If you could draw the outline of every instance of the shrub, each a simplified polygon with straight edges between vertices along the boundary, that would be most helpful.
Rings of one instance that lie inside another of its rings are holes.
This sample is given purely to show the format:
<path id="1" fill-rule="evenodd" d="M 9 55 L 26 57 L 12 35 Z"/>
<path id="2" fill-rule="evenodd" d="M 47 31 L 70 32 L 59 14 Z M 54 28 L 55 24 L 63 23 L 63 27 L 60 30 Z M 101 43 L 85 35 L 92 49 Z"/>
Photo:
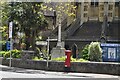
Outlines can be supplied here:
<path id="1" fill-rule="evenodd" d="M 12 58 L 20 58 L 21 56 L 21 51 L 20 51 L 16 49 L 15 50 L 7 51 L 5 51 L 1 52 L 4 58 L 9 58 L 10 57 L 10 53 L 11 51 Z"/>
<path id="2" fill-rule="evenodd" d="M 83 49 L 81 53 L 82 53 L 82 58 L 86 60 L 89 60 L 88 50 L 89 48 L 89 44 L 87 44 Z"/>
<path id="3" fill-rule="evenodd" d="M 81 58 L 82 59 L 76 59 L 71 57 L 71 62 L 87 62 L 89 61 Z M 65 59 L 65 56 L 63 57 L 54 58 L 51 60 L 56 61 L 65 61 L 66 57 Z"/>
<path id="4" fill-rule="evenodd" d="M 21 52 L 18 50 L 16 49 L 11 51 L 13 59 L 14 58 L 20 58 L 21 56 Z"/>
<path id="5" fill-rule="evenodd" d="M 10 56 L 10 51 L 6 51 L 4 55 L 3 53 L 3 57 L 5 58 L 9 58 Z"/>
<path id="6" fill-rule="evenodd" d="M 71 57 L 71 61 L 74 62 L 88 62 L 88 60 L 82 59 L 84 58 L 76 59 Z"/>
<path id="7" fill-rule="evenodd" d="M 77 62 L 75 61 L 79 59 L 76 59 L 72 57 L 71 56 L 71 61 L 73 62 Z"/>
<path id="8" fill-rule="evenodd" d="M 102 49 L 100 47 L 100 43 L 98 42 L 91 42 L 89 46 L 88 52 L 90 60 L 91 61 L 102 61 Z"/>
<path id="9" fill-rule="evenodd" d="M 4 55 L 6 51 L 0 51 L 0 57 L 4 57 L 2 56 Z"/>
<path id="10" fill-rule="evenodd" d="M 61 57 L 55 58 L 52 58 L 53 61 L 65 61 L 66 57 L 65 59 L 65 56 Z"/>

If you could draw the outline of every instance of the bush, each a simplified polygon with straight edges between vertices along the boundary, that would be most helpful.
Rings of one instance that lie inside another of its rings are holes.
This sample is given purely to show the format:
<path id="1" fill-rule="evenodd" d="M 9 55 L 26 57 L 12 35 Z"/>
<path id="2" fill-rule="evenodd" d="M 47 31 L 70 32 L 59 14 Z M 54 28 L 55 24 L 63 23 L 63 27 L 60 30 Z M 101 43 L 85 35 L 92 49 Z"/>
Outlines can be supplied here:
<path id="1" fill-rule="evenodd" d="M 0 57 L 4 57 L 2 56 L 4 55 L 6 51 L 0 51 Z"/>
<path id="2" fill-rule="evenodd" d="M 82 53 L 82 58 L 86 60 L 89 60 L 88 50 L 89 48 L 89 44 L 87 44 L 84 48 L 81 53 Z"/>
<path id="3" fill-rule="evenodd" d="M 7 51 L 0 51 L 0 54 L 2 54 L 2 57 L 7 58 L 11 57 L 10 56 L 10 52 L 11 52 L 12 58 L 21 58 L 21 51 L 20 51 L 16 49 L 15 50 Z"/>
<path id="4" fill-rule="evenodd" d="M 51 59 L 54 61 L 65 61 L 66 57 L 65 59 L 65 56 L 61 57 Z"/>
<path id="5" fill-rule="evenodd" d="M 100 43 L 98 42 L 91 42 L 89 46 L 88 52 L 90 60 L 91 61 L 102 61 L 102 49 L 100 47 Z"/>
<path id="6" fill-rule="evenodd" d="M 14 58 L 21 58 L 21 52 L 18 50 L 16 49 L 11 51 L 13 59 Z"/>
<path id="7" fill-rule="evenodd" d="M 82 59 L 84 58 L 76 59 L 71 57 L 71 61 L 74 62 L 88 62 L 88 60 Z"/>
<path id="8" fill-rule="evenodd" d="M 71 57 L 71 62 L 87 62 L 89 61 L 81 58 L 82 59 L 76 59 Z M 54 58 L 51 60 L 56 61 L 65 61 L 66 57 L 65 59 L 65 56 L 63 57 Z"/>
<path id="9" fill-rule="evenodd" d="M 10 51 L 6 51 L 4 55 L 3 53 L 3 57 L 5 58 L 9 58 L 10 56 Z"/>

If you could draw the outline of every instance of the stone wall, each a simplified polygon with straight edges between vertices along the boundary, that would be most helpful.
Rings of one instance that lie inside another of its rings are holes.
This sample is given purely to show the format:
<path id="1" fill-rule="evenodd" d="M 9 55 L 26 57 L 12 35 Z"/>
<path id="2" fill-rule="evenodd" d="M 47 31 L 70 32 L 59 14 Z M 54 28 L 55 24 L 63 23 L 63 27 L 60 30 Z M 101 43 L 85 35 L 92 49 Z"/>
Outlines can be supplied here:
<path id="1" fill-rule="evenodd" d="M 104 62 L 79 62 L 81 63 L 77 62 L 74 62 L 73 64 L 72 62 L 71 71 L 80 72 L 94 73 L 98 73 L 107 74 L 117 74 L 118 75 L 119 74 L 120 76 L 120 64 L 116 63 Z"/>
<path id="2" fill-rule="evenodd" d="M 115 63 L 111 62 L 113 63 L 107 62 L 73 62 L 72 61 L 71 66 L 70 72 L 77 72 L 90 73 L 94 73 L 107 74 L 120 75 L 120 63 Z M 64 71 L 64 62 L 49 61 L 49 64 L 47 68 L 47 62 L 45 61 L 38 61 L 28 60 L 24 60 L 24 61 L 20 59 L 12 59 L 12 66 L 15 67 L 25 68 L 34 69 L 46 70 L 55 71 Z M 3 65 L 9 65 L 9 60 L 7 59 L 3 59 L 2 62 Z"/>

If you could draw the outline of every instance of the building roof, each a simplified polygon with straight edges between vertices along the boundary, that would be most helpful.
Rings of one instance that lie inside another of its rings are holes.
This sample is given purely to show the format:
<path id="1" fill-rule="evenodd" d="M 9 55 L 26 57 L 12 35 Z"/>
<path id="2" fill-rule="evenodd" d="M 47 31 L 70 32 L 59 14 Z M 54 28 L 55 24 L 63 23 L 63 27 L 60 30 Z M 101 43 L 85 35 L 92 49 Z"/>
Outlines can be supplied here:
<path id="1" fill-rule="evenodd" d="M 68 39 L 65 40 L 71 40 L 76 41 L 74 40 L 81 41 L 99 41 L 101 37 L 102 27 L 102 22 L 96 21 L 87 21 L 89 22 L 85 22 L 81 25 L 83 26 L 81 26 L 73 33 L 74 34 L 66 38 Z M 114 22 L 110 22 L 109 25 L 106 29 L 106 33 L 107 41 L 112 41 L 116 42 L 120 41 L 120 30 L 119 32 L 120 28 L 120 22 L 118 21 L 112 21 Z"/>

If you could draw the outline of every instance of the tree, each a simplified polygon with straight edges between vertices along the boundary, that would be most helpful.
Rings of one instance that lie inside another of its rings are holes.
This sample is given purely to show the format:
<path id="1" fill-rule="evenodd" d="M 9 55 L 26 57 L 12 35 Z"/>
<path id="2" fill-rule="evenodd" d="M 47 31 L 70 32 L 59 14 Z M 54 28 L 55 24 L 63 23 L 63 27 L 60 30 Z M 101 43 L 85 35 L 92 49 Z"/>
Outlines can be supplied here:
<path id="1" fill-rule="evenodd" d="M 8 18 L 6 14 L 8 13 L 6 12 L 7 13 L 3 12 L 5 13 L 2 12 L 3 6 L 5 7 L 5 4 L 2 0 L 0 3 L 0 50 L 5 49 L 5 42 L 7 42 L 2 40 L 6 39 L 7 35 L 8 37 L 7 30 L 6 19 Z M 4 13 L 4 19 L 3 17 L 2 13 L 3 15 Z"/>
<path id="2" fill-rule="evenodd" d="M 47 10 L 52 11 L 56 11 L 57 16 L 58 30 L 58 42 L 61 42 L 61 23 L 63 19 L 67 16 L 75 16 L 75 13 L 76 9 L 75 11 L 76 7 L 73 2 L 51 2 L 51 0 L 48 1 L 48 2 L 41 5 L 44 12 L 45 11 L 49 11 Z"/>
<path id="3" fill-rule="evenodd" d="M 47 22 L 44 16 L 41 11 L 41 6 L 42 2 L 12 2 L 10 5 L 6 4 L 9 6 L 5 6 L 5 7 L 3 11 L 5 14 L 6 12 L 5 16 L 9 17 L 9 21 L 11 21 L 11 19 L 14 23 L 14 29 L 13 29 L 15 32 L 20 31 L 24 32 L 26 37 L 25 40 L 26 45 L 26 49 L 28 49 L 31 45 L 33 50 L 34 50 L 35 46 L 35 38 L 39 31 L 45 28 L 46 26 L 47 28 Z M 8 9 L 7 11 L 9 12 L 7 14 L 6 11 L 4 10 Z M 15 34 L 14 35 L 15 37 Z"/>

